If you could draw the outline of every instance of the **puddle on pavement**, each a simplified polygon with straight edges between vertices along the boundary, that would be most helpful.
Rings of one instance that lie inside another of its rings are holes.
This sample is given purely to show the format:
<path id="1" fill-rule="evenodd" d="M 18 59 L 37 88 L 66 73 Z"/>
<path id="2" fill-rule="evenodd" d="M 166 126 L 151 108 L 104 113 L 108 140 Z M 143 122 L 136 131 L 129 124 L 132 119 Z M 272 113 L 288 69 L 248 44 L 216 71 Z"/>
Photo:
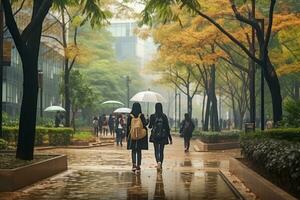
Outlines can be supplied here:
<path id="1" fill-rule="evenodd" d="M 43 185 L 38 185 L 27 191 L 17 199 L 28 200 L 65 200 L 69 199 L 76 200 L 87 199 L 91 200 L 108 199 L 121 199 L 134 200 L 151 199 L 180 199 L 237 199 L 217 172 L 195 171 L 197 172 L 184 172 L 169 170 L 163 171 L 162 173 L 155 170 L 144 170 L 140 175 L 136 175 L 128 171 L 118 172 L 92 171 L 77 170 L 67 175 L 58 177 L 42 184 Z"/>

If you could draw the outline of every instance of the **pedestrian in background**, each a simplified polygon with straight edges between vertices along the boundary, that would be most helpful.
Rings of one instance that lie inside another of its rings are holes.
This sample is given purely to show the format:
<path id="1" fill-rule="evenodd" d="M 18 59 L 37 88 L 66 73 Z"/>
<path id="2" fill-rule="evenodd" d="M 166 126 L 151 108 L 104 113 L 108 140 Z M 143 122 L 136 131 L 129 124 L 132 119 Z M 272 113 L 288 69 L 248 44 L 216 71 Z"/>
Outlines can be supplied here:
<path id="1" fill-rule="evenodd" d="M 132 171 L 135 172 L 139 173 L 141 168 L 140 169 L 142 157 L 142 150 L 148 150 L 148 142 L 147 127 L 146 129 L 147 123 L 144 114 L 142 114 L 141 106 L 139 103 L 135 102 L 132 107 L 132 111 L 128 117 L 127 124 L 127 149 L 132 151 Z"/>
<path id="2" fill-rule="evenodd" d="M 108 121 L 106 115 L 104 114 L 102 118 L 103 118 L 102 123 L 102 130 L 103 136 L 107 136 L 108 134 L 108 129 L 109 129 L 108 125 Z"/>
<path id="3" fill-rule="evenodd" d="M 93 122 L 92 121 L 94 130 L 94 135 L 97 136 L 98 134 L 98 129 L 99 131 L 98 126 L 98 118 L 96 117 L 94 117 Z"/>
<path id="4" fill-rule="evenodd" d="M 154 144 L 155 156 L 157 164 L 157 169 L 161 169 L 164 157 L 164 149 L 165 145 L 170 144 L 168 143 L 172 144 L 172 137 L 171 137 L 169 124 L 167 116 L 163 113 L 163 108 L 161 103 L 157 103 L 155 106 L 155 113 L 150 116 L 150 121 L 149 128 L 152 128 L 151 132 L 150 141 Z"/>
<path id="5" fill-rule="evenodd" d="M 114 137 L 114 128 L 115 122 L 113 121 L 115 121 L 113 116 L 111 113 L 108 120 L 109 132 L 110 130 L 110 135 Z"/>
<path id="6" fill-rule="evenodd" d="M 120 143 L 121 148 L 122 146 L 122 141 L 123 137 L 124 129 L 125 124 L 124 119 L 122 114 L 119 114 L 116 121 L 116 143 L 118 147 Z"/>
<path id="7" fill-rule="evenodd" d="M 101 136 L 102 132 L 102 127 L 103 129 L 102 125 L 103 127 L 103 120 L 102 115 L 99 114 L 98 123 L 99 132 L 99 136 Z"/>
<path id="8" fill-rule="evenodd" d="M 186 154 L 188 151 L 189 153 L 190 141 L 192 134 L 195 128 L 195 126 L 191 119 L 190 115 L 187 113 L 185 113 L 184 117 L 185 117 L 183 121 L 181 123 L 180 129 L 180 133 L 184 138 L 184 144 Z"/>

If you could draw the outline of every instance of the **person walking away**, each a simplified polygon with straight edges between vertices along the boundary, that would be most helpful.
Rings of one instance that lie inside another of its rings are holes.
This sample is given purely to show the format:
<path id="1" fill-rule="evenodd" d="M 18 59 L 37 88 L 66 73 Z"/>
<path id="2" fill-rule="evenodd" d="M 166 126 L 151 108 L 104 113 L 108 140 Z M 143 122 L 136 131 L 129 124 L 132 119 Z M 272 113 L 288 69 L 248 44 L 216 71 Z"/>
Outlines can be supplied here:
<path id="1" fill-rule="evenodd" d="M 115 124 L 114 119 L 112 114 L 111 113 L 108 120 L 109 132 L 110 130 L 110 135 L 114 137 L 114 126 Z"/>
<path id="2" fill-rule="evenodd" d="M 122 141 L 123 137 L 124 125 L 125 125 L 124 120 L 122 114 L 119 114 L 116 121 L 116 143 L 118 147 L 120 143 L 121 148 L 122 146 Z"/>
<path id="3" fill-rule="evenodd" d="M 135 102 L 132 107 L 132 110 L 127 120 L 127 149 L 132 151 L 132 171 L 135 172 L 139 173 L 141 169 L 140 166 L 141 166 L 142 154 L 142 150 L 148 150 L 148 139 L 147 130 L 146 126 L 147 126 L 146 120 L 144 114 L 142 114 L 141 106 L 139 103 Z"/>
<path id="4" fill-rule="evenodd" d="M 55 127 L 59 127 L 61 121 L 59 120 L 61 120 L 60 116 L 60 112 L 58 111 L 57 110 L 55 117 Z"/>
<path id="5" fill-rule="evenodd" d="M 106 115 L 103 115 L 102 130 L 103 136 L 107 136 L 108 134 L 108 121 Z"/>
<path id="6" fill-rule="evenodd" d="M 94 135 L 97 136 L 98 136 L 98 129 L 99 131 L 98 127 L 98 122 L 99 124 L 98 119 L 97 117 L 94 117 L 93 121 Z"/>
<path id="7" fill-rule="evenodd" d="M 161 169 L 164 157 L 164 149 L 165 145 L 170 144 L 168 143 L 172 144 L 172 138 L 170 133 L 170 129 L 168 119 L 166 115 L 163 112 L 162 104 L 158 102 L 155 106 L 155 113 L 150 116 L 150 121 L 149 128 L 151 128 L 150 142 L 154 143 L 155 156 L 157 164 L 157 169 Z"/>
<path id="8" fill-rule="evenodd" d="M 190 117 L 188 113 L 185 113 L 184 117 L 185 117 L 181 124 L 180 133 L 184 138 L 184 142 L 185 152 L 189 152 L 190 142 L 190 140 L 192 136 L 192 134 L 195 128 L 195 126 Z"/>
<path id="9" fill-rule="evenodd" d="M 99 131 L 99 136 L 101 136 L 102 132 L 102 127 L 103 129 L 102 124 L 103 126 L 103 120 L 102 115 L 99 115 L 98 122 L 98 129 L 99 127 L 98 133 Z"/>

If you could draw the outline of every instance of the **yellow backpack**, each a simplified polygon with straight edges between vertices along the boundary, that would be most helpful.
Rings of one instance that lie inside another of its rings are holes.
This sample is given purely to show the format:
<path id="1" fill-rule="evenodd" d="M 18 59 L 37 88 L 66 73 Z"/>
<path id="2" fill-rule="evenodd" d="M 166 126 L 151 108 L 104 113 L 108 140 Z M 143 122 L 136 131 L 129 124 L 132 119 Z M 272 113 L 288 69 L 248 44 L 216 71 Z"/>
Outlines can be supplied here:
<path id="1" fill-rule="evenodd" d="M 140 116 L 142 115 L 140 113 L 136 119 L 132 114 L 130 116 L 132 117 L 131 122 L 130 132 L 131 140 L 139 140 L 145 137 L 147 133 L 146 134 L 146 129 L 144 129 L 142 121 Z"/>

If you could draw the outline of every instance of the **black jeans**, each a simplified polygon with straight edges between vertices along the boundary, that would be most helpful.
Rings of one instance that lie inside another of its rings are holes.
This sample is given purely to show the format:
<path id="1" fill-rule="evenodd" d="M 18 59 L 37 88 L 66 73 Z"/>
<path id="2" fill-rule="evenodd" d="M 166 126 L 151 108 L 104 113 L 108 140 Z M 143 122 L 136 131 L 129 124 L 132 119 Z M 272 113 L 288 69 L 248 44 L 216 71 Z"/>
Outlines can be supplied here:
<path id="1" fill-rule="evenodd" d="M 184 139 L 184 144 L 185 150 L 189 150 L 190 144 L 190 139 L 192 138 L 188 137 L 185 136 Z"/>
<path id="2" fill-rule="evenodd" d="M 116 142 L 118 146 L 120 144 L 122 147 L 122 136 L 123 132 L 122 134 L 123 129 L 119 129 L 119 127 L 116 131 Z"/>
<path id="3" fill-rule="evenodd" d="M 164 144 L 156 143 L 154 141 L 154 146 L 155 154 L 156 162 L 160 162 L 163 163 L 164 155 L 164 146 L 165 146 Z"/>
<path id="4" fill-rule="evenodd" d="M 138 166 L 142 165 L 141 164 L 142 154 L 141 150 L 132 150 L 132 161 L 133 165 Z"/>

